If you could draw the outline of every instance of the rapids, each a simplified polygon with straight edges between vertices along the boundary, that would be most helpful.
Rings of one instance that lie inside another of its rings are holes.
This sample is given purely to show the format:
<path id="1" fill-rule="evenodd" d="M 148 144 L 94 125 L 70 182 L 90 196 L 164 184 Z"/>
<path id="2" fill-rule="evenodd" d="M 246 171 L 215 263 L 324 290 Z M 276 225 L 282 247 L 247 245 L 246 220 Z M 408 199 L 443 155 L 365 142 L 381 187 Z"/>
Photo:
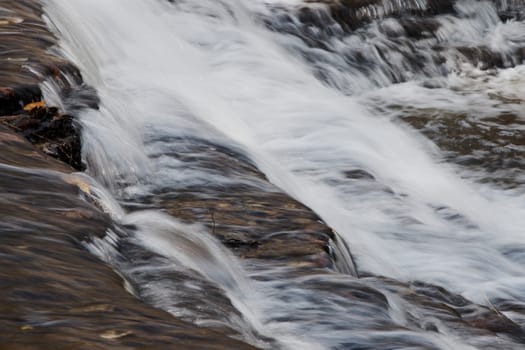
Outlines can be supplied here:
<path id="1" fill-rule="evenodd" d="M 80 113 L 85 161 L 107 208 L 121 227 L 86 246 L 116 269 L 129 283 L 130 291 L 147 302 L 198 324 L 213 325 L 262 348 L 314 349 L 520 349 L 523 341 L 502 336 L 472 333 L 465 325 L 450 325 L 416 302 L 404 299 L 400 283 L 426 283 L 440 286 L 488 309 L 497 308 L 521 327 L 525 326 L 525 316 L 503 305 L 525 306 L 525 175 L 525 66 L 521 65 L 525 54 L 525 5 L 519 1 L 444 1 L 450 6 L 436 7 L 434 1 L 373 1 L 354 12 L 352 25 L 345 26 L 331 4 L 252 0 L 45 0 L 46 20 L 60 38 L 60 52 L 79 67 L 87 84 L 95 89 L 100 99 L 99 109 L 85 109 Z M 211 235 L 209 226 L 190 225 L 165 214 L 166 202 L 154 199 L 168 192 L 223 186 L 248 186 L 273 193 L 274 185 L 308 207 L 341 236 L 356 261 L 358 278 L 340 271 L 307 273 L 266 260 L 237 258 Z M 256 164 L 273 185 L 256 176 L 217 171 L 206 165 L 207 154 L 223 147 L 243 162 Z M 45 86 L 46 99 L 68 108 L 69 101 L 62 101 L 50 83 Z M 372 296 L 364 300 L 344 296 L 349 290 L 364 290 Z M 203 301 L 195 293 L 213 289 L 213 298 Z"/>

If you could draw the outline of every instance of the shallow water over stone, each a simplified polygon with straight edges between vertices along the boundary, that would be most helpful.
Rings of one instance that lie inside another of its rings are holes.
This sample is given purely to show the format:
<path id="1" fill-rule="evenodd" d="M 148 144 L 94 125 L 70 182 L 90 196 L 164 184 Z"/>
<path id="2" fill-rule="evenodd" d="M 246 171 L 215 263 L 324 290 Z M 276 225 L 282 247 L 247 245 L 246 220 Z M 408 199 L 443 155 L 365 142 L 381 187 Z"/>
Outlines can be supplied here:
<path id="1" fill-rule="evenodd" d="M 57 68 L 59 80 L 46 71 L 22 77 L 42 86 L 15 108 L 43 99 L 76 116 L 82 131 L 83 161 L 88 174 L 67 175 L 71 169 L 47 158 L 10 131 L 0 129 L 0 139 L 7 148 L 0 158 L 6 201 L 1 213 L 5 219 L 6 275 L 6 333 L 14 348 L 36 348 L 56 343 L 89 348 L 183 348 L 352 349 L 521 349 L 525 343 L 523 217 L 523 78 L 523 5 L 518 1 L 233 1 L 45 0 L 44 19 L 60 41 L 51 51 L 73 62 L 78 68 Z M 41 232 L 47 243 L 19 243 L 21 231 L 32 237 Z M 39 16 L 39 6 L 20 7 Z M 37 274 L 43 287 L 30 287 Z M 16 88 L 20 83 L 6 79 L 6 86 Z M 31 335 L 20 341 L 16 330 Z M 11 265 L 20 274 L 8 274 Z M 22 311 L 9 305 L 24 305 Z"/>

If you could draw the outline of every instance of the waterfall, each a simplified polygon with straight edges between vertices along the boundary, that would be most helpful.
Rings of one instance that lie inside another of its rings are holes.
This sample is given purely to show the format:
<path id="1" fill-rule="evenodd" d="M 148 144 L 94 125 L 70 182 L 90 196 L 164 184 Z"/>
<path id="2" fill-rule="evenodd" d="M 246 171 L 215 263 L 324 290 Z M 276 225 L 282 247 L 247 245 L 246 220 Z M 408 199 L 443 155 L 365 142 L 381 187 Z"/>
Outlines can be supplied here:
<path id="1" fill-rule="evenodd" d="M 520 1 L 494 1 L 369 1 L 369 5 L 349 9 L 340 4 L 293 1 L 195 0 L 45 0 L 46 20 L 60 38 L 60 52 L 79 67 L 87 84 L 96 90 L 101 102 L 98 109 L 84 109 L 79 116 L 83 131 L 84 158 L 90 176 L 96 178 L 129 213 L 119 215 L 112 243 L 96 243 L 93 249 L 129 281 L 140 298 L 196 323 L 228 328 L 237 336 L 259 347 L 301 349 L 489 349 L 501 342 L 502 349 L 519 349 L 520 345 L 498 335 L 466 336 L 453 326 L 426 314 L 425 306 L 403 299 L 394 279 L 406 284 L 419 281 L 442 287 L 488 309 L 496 305 L 525 303 L 525 210 L 524 87 L 525 24 Z M 234 172 L 224 174 L 207 165 L 219 147 L 261 170 L 270 183 L 313 210 L 348 245 L 362 279 L 338 272 L 303 274 L 275 263 L 233 257 L 203 226 L 193 226 L 160 212 L 172 209 L 165 198 L 179 191 L 203 187 L 248 186 L 273 193 L 275 189 L 259 177 L 250 178 Z M 202 302 L 204 311 L 188 305 L 197 302 L 192 294 L 216 288 L 223 299 L 225 319 L 208 310 L 213 303 Z M 346 298 L 347 290 L 362 290 L 372 299 Z M 504 314 L 523 327 L 524 317 L 509 311 Z M 356 21 L 345 26 L 343 18 Z"/>

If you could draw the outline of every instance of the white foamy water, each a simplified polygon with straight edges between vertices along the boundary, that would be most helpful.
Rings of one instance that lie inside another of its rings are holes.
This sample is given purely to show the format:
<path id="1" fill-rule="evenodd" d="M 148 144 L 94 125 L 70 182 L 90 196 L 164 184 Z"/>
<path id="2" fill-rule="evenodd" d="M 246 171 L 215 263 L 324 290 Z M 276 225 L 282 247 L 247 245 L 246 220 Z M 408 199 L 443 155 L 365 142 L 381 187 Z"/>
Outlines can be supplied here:
<path id="1" fill-rule="evenodd" d="M 326 223 L 344 237 L 356 259 L 359 270 L 407 281 L 419 280 L 438 284 L 483 305 L 498 299 L 525 301 L 525 202 L 522 189 L 503 190 L 476 182 L 467 172 L 443 161 L 441 149 L 397 119 L 405 107 L 446 111 L 492 114 L 511 111 L 524 120 L 523 102 L 493 101 L 487 95 L 496 91 L 515 100 L 523 101 L 525 96 L 508 84 L 524 84 L 519 76 L 524 67 L 499 72 L 473 89 L 468 82 L 477 80 L 459 74 L 438 78 L 444 69 L 461 70 L 455 53 L 446 51 L 447 65 L 415 71 L 410 81 L 396 85 L 387 71 L 406 67 L 402 56 L 386 69 L 383 55 L 374 63 L 379 68 L 366 72 L 336 64 L 341 61 L 340 52 L 362 50 L 370 60 L 374 58 L 372 44 L 390 41 L 371 28 L 366 42 L 350 36 L 332 43 L 337 50 L 323 52 L 323 70 L 328 73 L 327 83 L 317 79 L 311 66 L 298 53 L 313 50 L 296 38 L 268 31 L 256 20 L 256 13 L 272 16 L 263 1 L 176 1 L 174 5 L 163 1 L 117 0 L 47 0 L 46 12 L 61 38 L 63 52 L 80 67 L 88 84 L 96 88 L 101 98 L 100 110 L 83 113 L 85 155 L 90 164 L 90 171 L 118 194 L 120 182 L 132 183 L 151 176 L 164 184 L 222 180 L 189 170 L 174 172 L 148 155 L 156 145 L 143 145 L 152 129 L 170 136 L 196 137 L 242 148 L 274 183 L 318 213 Z M 457 16 L 442 15 L 438 39 L 443 46 L 482 45 L 506 54 L 524 40 L 523 22 L 501 23 L 491 3 L 459 0 Z M 312 307 L 303 292 L 296 292 L 297 307 L 282 308 L 280 286 L 269 289 L 263 308 L 291 314 Z M 343 344 L 344 333 L 328 327 L 308 328 L 313 339 L 324 333 L 319 348 Z M 425 336 L 430 345 L 445 349 L 471 349 L 453 337 Z M 439 88 L 428 88 L 419 83 L 426 74 L 439 80 Z M 348 174 L 358 169 L 372 175 L 356 179 Z M 305 329 L 288 323 L 289 334 L 298 335 Z M 156 238 L 143 244 L 165 249 Z M 333 310 L 327 307 L 321 314 L 327 317 Z M 136 185 L 137 196 L 146 189 Z M 420 50 L 431 50 L 431 45 L 421 45 Z"/>

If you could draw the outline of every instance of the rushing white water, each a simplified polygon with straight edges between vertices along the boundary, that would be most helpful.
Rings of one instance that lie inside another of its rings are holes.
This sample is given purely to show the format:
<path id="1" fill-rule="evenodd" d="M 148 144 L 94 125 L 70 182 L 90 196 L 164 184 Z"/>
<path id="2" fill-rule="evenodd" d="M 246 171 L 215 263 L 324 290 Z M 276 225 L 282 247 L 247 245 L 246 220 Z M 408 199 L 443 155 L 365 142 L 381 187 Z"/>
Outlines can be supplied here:
<path id="1" fill-rule="evenodd" d="M 433 42 L 419 42 L 421 55 L 427 57 L 425 68 L 392 77 L 388 72 L 402 72 L 407 66 L 406 56 L 392 49 L 388 59 L 377 55 L 377 47 L 387 47 L 391 39 L 381 33 L 381 27 L 399 28 L 393 18 L 369 25 L 367 33 L 332 40 L 332 51 L 318 51 L 293 36 L 268 31 L 256 20 L 256 16 L 272 16 L 266 2 L 225 0 L 177 1 L 173 4 L 163 1 L 123 0 L 47 0 L 46 12 L 61 38 L 63 52 L 80 66 L 87 82 L 98 90 L 101 107 L 82 114 L 85 153 L 91 172 L 117 193 L 121 182 L 139 184 L 123 189 L 138 196 L 151 189 L 140 185 L 147 178 L 175 188 L 180 184 L 228 181 L 224 178 L 189 169 L 174 171 L 176 160 L 152 158 L 150 154 L 163 151 L 161 143 L 149 142 L 152 134 L 201 138 L 243 149 L 274 183 L 316 211 L 332 227 L 344 237 L 362 270 L 406 281 L 419 280 L 439 284 L 482 305 L 498 299 L 525 302 L 525 204 L 522 187 L 505 190 L 475 181 L 474 172 L 443 161 L 442 150 L 398 119 L 412 113 L 438 109 L 444 113 L 494 116 L 511 111 L 522 123 L 525 117 L 522 67 L 495 72 L 492 76 L 462 65 L 455 50 L 445 50 L 446 64 L 439 66 L 431 61 Z M 466 0 L 456 4 L 457 15 L 441 15 L 437 39 L 442 46 L 487 46 L 502 54 L 507 65 L 516 63 L 511 50 L 525 41 L 523 21 L 500 22 L 493 4 Z M 265 292 L 269 299 L 261 303 L 280 312 L 296 313 L 307 297 L 297 291 L 295 308 L 286 309 L 281 304 L 283 286 L 274 286 Z M 344 335 L 321 326 L 311 339 L 320 339 L 318 347 L 339 345 Z M 373 68 L 360 71 L 342 59 L 343 53 L 361 51 Z M 428 343 L 443 349 L 471 349 L 456 339 L 427 336 Z M 144 237 L 143 244 L 167 257 L 171 254 L 158 238 Z M 322 60 L 310 65 L 300 54 L 315 52 Z M 364 170 L 372 176 L 357 178 L 347 175 L 354 170 Z M 323 70 L 324 82 L 316 78 L 317 70 Z M 288 334 L 300 334 L 292 323 Z M 292 296 L 296 287 L 291 283 L 288 291 Z M 512 145 L 523 152 L 524 145 Z M 427 79 L 435 85 L 422 84 Z M 444 68 L 450 75 L 442 77 Z M 201 272 L 203 267 L 190 266 Z"/>

